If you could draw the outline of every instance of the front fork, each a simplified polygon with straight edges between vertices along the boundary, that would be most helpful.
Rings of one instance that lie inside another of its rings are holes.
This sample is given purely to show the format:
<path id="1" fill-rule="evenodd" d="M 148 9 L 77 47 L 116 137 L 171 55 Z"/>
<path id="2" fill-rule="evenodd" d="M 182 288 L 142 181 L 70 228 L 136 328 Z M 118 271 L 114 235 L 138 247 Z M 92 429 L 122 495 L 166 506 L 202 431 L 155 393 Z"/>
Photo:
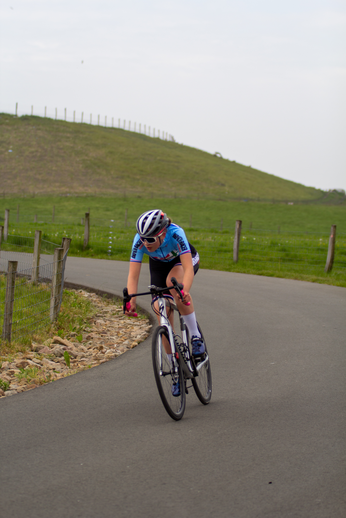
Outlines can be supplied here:
<path id="1" fill-rule="evenodd" d="M 195 364 L 191 357 L 190 350 L 188 343 L 188 334 L 186 325 L 182 315 L 179 315 L 181 334 L 181 342 L 178 336 L 174 334 L 173 329 L 167 317 L 166 307 L 164 302 L 159 301 L 159 306 L 161 318 L 160 321 L 160 325 L 166 328 L 170 345 L 172 356 L 172 371 L 173 380 L 177 382 L 177 376 L 179 376 L 179 370 L 178 359 L 180 356 L 181 364 L 185 377 L 185 378 L 190 379 L 198 375 Z M 161 349 L 161 355 L 162 353 L 162 347 Z M 162 358 L 161 360 L 161 366 L 162 364 Z"/>
<path id="2" fill-rule="evenodd" d="M 177 382 L 179 378 L 178 352 L 176 347 L 175 338 L 172 327 L 167 316 L 165 301 L 159 299 L 158 303 L 159 305 L 159 311 L 161 316 L 160 321 L 160 325 L 166 329 L 167 334 L 172 356 L 171 367 L 171 371 L 173 382 Z M 161 367 L 161 374 L 163 374 L 162 369 L 163 364 L 163 360 L 162 355 L 167 354 L 164 348 L 163 341 L 163 337 L 161 337 L 160 363 Z"/>

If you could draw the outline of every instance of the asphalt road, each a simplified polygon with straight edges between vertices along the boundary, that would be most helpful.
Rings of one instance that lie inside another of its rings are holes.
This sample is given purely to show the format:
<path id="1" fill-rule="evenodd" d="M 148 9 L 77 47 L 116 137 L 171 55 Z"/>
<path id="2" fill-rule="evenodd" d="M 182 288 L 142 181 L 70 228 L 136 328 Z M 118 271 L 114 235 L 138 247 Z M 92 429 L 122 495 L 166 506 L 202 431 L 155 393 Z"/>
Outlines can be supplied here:
<path id="1" fill-rule="evenodd" d="M 281 517 L 342 518 L 346 516 L 345 438 L 346 432 L 345 405 L 345 383 L 346 289 L 287 280 L 201 270 L 196 277 L 193 289 L 198 318 L 208 341 L 213 373 L 213 396 L 210 405 L 203 407 L 191 390 L 187 398 L 187 409 L 182 421 L 174 422 L 167 415 L 158 396 L 151 366 L 150 339 L 118 358 L 98 367 L 30 391 L 0 400 L 0 516 L 17 518 L 78 517 L 178 517 L 276 518 Z M 67 281 L 119 294 L 126 282 L 127 264 L 117 262 L 68 258 Z M 148 285 L 147 267 L 143 267 L 141 288 Z M 149 300 L 143 301 L 143 306 L 148 308 Z"/>

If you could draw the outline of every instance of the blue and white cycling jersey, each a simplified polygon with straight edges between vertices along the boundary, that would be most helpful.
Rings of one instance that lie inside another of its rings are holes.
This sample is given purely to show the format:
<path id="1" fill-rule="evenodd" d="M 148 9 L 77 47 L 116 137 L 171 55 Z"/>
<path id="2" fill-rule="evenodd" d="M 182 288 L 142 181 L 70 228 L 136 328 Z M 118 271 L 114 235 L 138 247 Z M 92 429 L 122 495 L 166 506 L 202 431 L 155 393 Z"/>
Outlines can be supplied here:
<path id="1" fill-rule="evenodd" d="M 171 223 L 167 229 L 167 232 L 164 240 L 161 246 L 156 250 L 152 252 L 148 251 L 142 242 L 138 233 L 136 235 L 133 242 L 130 261 L 133 262 L 142 262 L 144 252 L 145 253 L 154 260 L 166 262 L 172 261 L 176 257 L 187 253 L 191 253 L 191 249 L 183 229 L 175 224 Z"/>

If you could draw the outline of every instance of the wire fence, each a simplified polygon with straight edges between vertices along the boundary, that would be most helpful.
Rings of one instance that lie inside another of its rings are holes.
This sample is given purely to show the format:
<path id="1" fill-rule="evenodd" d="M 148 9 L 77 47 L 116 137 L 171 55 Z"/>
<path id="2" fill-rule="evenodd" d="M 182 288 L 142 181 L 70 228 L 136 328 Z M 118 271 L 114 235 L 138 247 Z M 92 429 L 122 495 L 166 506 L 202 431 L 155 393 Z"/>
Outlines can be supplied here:
<path id="1" fill-rule="evenodd" d="M 12 246 L 7 240 L 6 244 L 7 250 L 3 250 L 3 243 L 0 255 L 0 335 L 3 340 L 8 342 L 21 340 L 29 337 L 36 331 L 54 321 L 59 312 L 62 299 L 64 280 L 64 275 L 69 242 L 61 247 L 53 243 L 43 242 L 44 255 L 40 255 L 40 265 L 32 266 L 34 256 L 30 239 L 14 239 L 13 250 L 8 250 Z M 55 247 L 54 254 L 46 252 L 52 252 L 52 247 Z M 19 253 L 17 247 L 21 247 Z"/>
<path id="2" fill-rule="evenodd" d="M 9 234 L 6 241 L 1 241 L 0 260 L 0 271 L 7 271 L 7 263 L 15 252 L 19 269 L 26 269 L 32 266 L 33 259 L 34 245 L 35 240 L 34 237 L 26 237 Z M 55 249 L 61 245 L 42 239 L 41 242 L 41 251 L 40 262 L 46 264 L 50 263 L 54 254 Z"/>
<path id="3" fill-rule="evenodd" d="M 280 270 L 316 274 L 325 270 L 328 253 L 330 234 L 326 232 L 286 231 L 279 227 L 275 229 L 258 229 L 243 225 L 239 241 L 239 257 L 235 264 L 233 253 L 235 232 L 234 226 L 221 221 L 219 225 L 210 224 L 210 228 L 199 228 L 188 218 L 184 221 L 175 221 L 184 228 L 190 242 L 198 249 L 201 259 L 201 267 L 205 268 L 231 271 L 249 267 L 256 270 Z M 135 221 L 126 215 L 123 219 L 115 219 L 107 220 L 93 217 L 91 220 L 88 243 L 84 246 L 85 230 L 82 222 L 63 226 L 64 231 L 58 230 L 58 225 L 52 227 L 51 238 L 63 238 L 67 232 L 72 239 L 71 253 L 75 255 L 83 254 L 86 249 L 94 257 L 107 257 L 118 260 L 128 260 L 134 235 Z M 346 275 L 346 234 L 337 230 L 333 264 L 333 271 L 339 271 L 342 275 Z M 12 246 L 16 243 L 16 250 L 21 250 L 23 259 L 27 261 L 25 254 L 26 247 L 32 247 L 33 238 L 21 238 L 14 236 L 9 232 L 8 241 L 13 240 Z M 48 241 L 42 241 L 42 246 L 46 251 L 43 261 L 50 262 L 49 254 L 52 254 L 57 245 Z M 0 254 L 0 269 L 4 257 Z M 48 227 L 45 232 L 50 237 Z M 4 242 L 3 249 L 7 246 Z"/>
<path id="4" fill-rule="evenodd" d="M 234 261 L 234 244 L 235 238 L 234 234 L 226 231 L 210 233 L 204 231 L 190 230 L 186 232 L 190 242 L 197 248 L 200 254 L 202 268 L 235 271 L 248 268 L 257 271 L 274 271 L 299 272 L 309 275 L 322 275 L 325 271 L 328 257 L 330 234 L 295 232 L 280 232 L 268 230 L 253 230 L 242 230 L 239 241 L 238 258 Z M 336 240 L 332 267 L 334 273 L 339 272 L 346 280 L 346 235 L 338 235 Z"/>
<path id="5" fill-rule="evenodd" d="M 24 107 L 24 109 L 20 109 L 18 103 L 16 103 L 14 115 L 19 116 L 29 115 L 34 117 L 34 115 L 57 120 L 61 120 L 69 122 L 87 124 L 121 129 L 138 133 L 151 137 L 175 142 L 174 137 L 166 131 L 158 129 L 152 126 L 127 119 L 123 119 L 114 117 L 109 117 L 106 115 L 95 114 L 88 112 L 64 109 L 53 108 L 47 110 L 47 106 L 35 110 L 33 105 Z"/>
<path id="6" fill-rule="evenodd" d="M 331 233 L 335 232 L 332 228 L 330 233 L 288 231 L 284 231 L 279 228 L 268 230 L 249 228 L 240 231 L 237 259 L 234 255 L 234 249 L 236 233 L 233 226 L 226 229 L 222 222 L 218 230 L 214 227 L 200 229 L 188 225 L 183 227 L 190 242 L 197 248 L 201 258 L 201 267 L 209 269 L 215 269 L 232 271 L 244 267 L 261 270 L 283 270 L 295 272 L 300 271 L 304 273 L 313 275 L 323 273 L 326 267 L 330 244 Z M 107 250 L 109 258 L 128 260 L 134 234 L 135 222 L 125 220 L 125 222 L 111 220 L 107 225 L 103 222 L 97 222 L 93 220 L 90 235 L 89 247 L 98 252 Z M 332 268 L 346 277 L 346 234 L 337 233 L 336 240 L 334 235 Z M 82 227 L 76 228 L 75 234 L 70 228 L 74 243 L 81 243 L 83 238 Z"/>
<path id="7" fill-rule="evenodd" d="M 238 256 L 234 261 L 234 244 L 235 237 L 234 222 L 222 220 L 218 223 L 210 223 L 209 228 L 195 226 L 191 216 L 185 215 L 185 219 L 175 222 L 185 229 L 188 239 L 198 250 L 201 260 L 201 268 L 256 273 L 268 275 L 280 275 L 301 274 L 321 277 L 329 273 L 326 269 L 329 250 L 330 234 L 327 232 L 285 231 L 282 226 L 271 229 L 253 228 L 252 224 L 243 225 L 239 239 Z M 50 256 L 57 245 L 46 239 L 61 239 L 68 233 L 72 240 L 71 254 L 79 256 L 86 254 L 93 257 L 107 257 L 111 259 L 128 261 L 135 229 L 135 220 L 126 211 L 122 218 L 106 219 L 92 217 L 88 237 L 87 244 L 85 244 L 85 217 L 72 224 L 63 226 L 58 224 L 45 227 L 46 240 L 42 242 L 42 247 L 46 252 L 43 261 L 50 262 Z M 337 230 L 331 266 L 333 277 L 337 276 L 342 282 L 346 282 L 346 234 Z M 21 238 L 13 235 L 8 231 L 8 242 L 20 252 L 26 261 L 27 249 L 32 247 L 33 238 Z M 4 253 L 0 254 L 0 270 Z M 4 242 L 3 249 L 7 246 Z"/>
<path id="8" fill-rule="evenodd" d="M 0 333 L 2 338 L 8 340 L 19 340 L 27 337 L 56 318 L 60 308 L 63 290 L 65 268 L 70 238 L 63 248 L 55 243 L 45 240 L 41 241 L 41 249 L 44 253 L 40 255 L 40 264 L 33 267 L 33 258 L 34 238 L 9 235 L 7 241 L 1 243 L 0 260 Z M 243 229 L 237 234 L 229 229 L 220 230 L 191 228 L 187 227 L 186 232 L 188 239 L 198 250 L 201 259 L 200 268 L 231 271 L 250 271 L 272 275 L 278 272 L 297 273 L 320 276 L 325 273 L 330 251 L 331 235 L 326 233 L 290 232 L 277 230 Z M 111 259 L 128 260 L 134 235 L 131 223 L 125 225 L 112 220 L 108 224 L 97 228 L 90 235 L 90 242 L 88 246 L 108 254 Z M 332 266 L 334 275 L 346 280 L 346 234 L 339 234 L 334 244 Z M 83 235 L 79 227 L 73 237 L 73 241 L 82 247 Z M 15 263 L 14 281 L 9 282 L 9 265 Z M 235 257 L 235 247 L 237 239 L 237 253 Z M 60 249 L 60 258 L 56 255 Z"/>

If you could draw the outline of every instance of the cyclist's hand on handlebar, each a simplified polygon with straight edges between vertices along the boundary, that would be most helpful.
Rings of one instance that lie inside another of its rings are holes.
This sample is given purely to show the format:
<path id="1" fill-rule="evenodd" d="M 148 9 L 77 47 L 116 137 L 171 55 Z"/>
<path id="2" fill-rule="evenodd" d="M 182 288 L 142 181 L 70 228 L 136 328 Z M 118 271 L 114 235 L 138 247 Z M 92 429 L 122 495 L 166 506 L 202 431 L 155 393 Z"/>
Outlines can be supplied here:
<path id="1" fill-rule="evenodd" d="M 181 290 L 181 295 L 182 293 L 183 298 L 182 300 L 183 304 L 188 306 L 190 305 L 192 300 L 191 296 L 189 292 L 185 292 L 184 290 Z"/>
<path id="2" fill-rule="evenodd" d="M 133 317 L 137 317 L 138 315 L 136 311 L 136 304 L 132 299 L 131 301 L 126 303 L 126 306 L 125 315 Z"/>
<path id="3" fill-rule="evenodd" d="M 191 304 L 192 300 L 192 299 L 189 293 L 188 292 L 184 293 L 183 286 L 184 288 L 183 284 L 179 284 L 174 276 L 171 279 L 172 284 L 176 289 L 176 290 L 180 297 L 180 299 L 183 303 L 183 304 L 188 306 Z"/>

